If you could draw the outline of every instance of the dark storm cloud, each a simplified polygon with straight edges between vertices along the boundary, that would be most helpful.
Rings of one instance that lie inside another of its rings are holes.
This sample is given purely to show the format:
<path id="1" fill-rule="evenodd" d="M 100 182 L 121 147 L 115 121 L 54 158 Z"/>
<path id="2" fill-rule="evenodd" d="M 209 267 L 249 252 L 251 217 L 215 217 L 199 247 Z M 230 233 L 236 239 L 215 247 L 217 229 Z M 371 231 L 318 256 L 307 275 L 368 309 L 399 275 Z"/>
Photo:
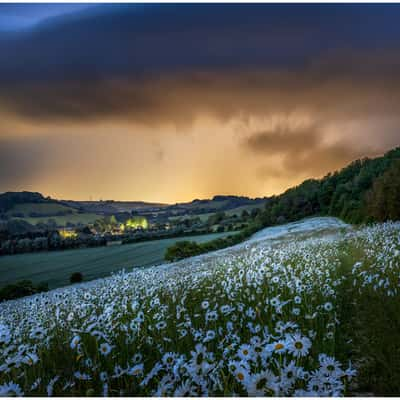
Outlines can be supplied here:
<path id="1" fill-rule="evenodd" d="M 324 52 L 346 48 L 350 50 L 398 47 L 400 5 L 294 5 L 255 4 L 251 5 L 177 5 L 171 4 L 143 6 L 138 4 L 122 5 L 115 4 L 92 7 L 84 11 L 51 18 L 30 30 L 19 31 L 0 39 L 0 82 L 42 81 L 130 76 L 135 76 L 152 71 L 157 73 L 190 68 L 215 68 L 275 66 L 294 67 L 307 64 Z"/>
<path id="2" fill-rule="evenodd" d="M 266 113 L 298 107 L 325 108 L 324 114 L 351 107 L 353 114 L 371 107 L 370 98 L 384 94 L 385 100 L 374 105 L 374 111 L 390 112 L 398 98 L 398 56 L 400 37 L 400 5 L 276 5 L 272 4 L 234 5 L 173 5 L 109 4 L 90 7 L 81 12 L 69 13 L 51 18 L 33 28 L 0 36 L 0 107 L 8 112 L 35 119 L 90 120 L 101 118 L 123 118 L 151 124 L 167 121 L 175 123 L 191 121 L 198 113 L 207 112 L 222 118 L 241 112 Z"/>
<path id="3" fill-rule="evenodd" d="M 379 62 L 369 60 L 369 56 L 360 55 L 357 60 L 346 59 L 344 55 L 337 55 L 331 62 L 321 61 L 308 68 L 300 68 L 295 72 L 265 69 L 207 70 L 165 74 L 161 76 L 150 75 L 145 78 L 106 79 L 35 84 L 4 85 L 0 94 L 0 109 L 19 116 L 40 121 L 53 120 L 83 122 L 110 118 L 128 120 L 149 125 L 168 123 L 180 124 L 189 123 L 199 115 L 206 114 L 225 120 L 242 114 L 263 116 L 278 113 L 290 113 L 298 109 L 307 111 L 326 121 L 343 118 L 363 118 L 375 115 L 380 117 L 398 115 L 400 111 L 400 77 L 392 70 L 400 67 L 399 57 L 388 54 L 376 53 Z M 349 65 L 346 71 L 335 71 L 332 66 L 340 57 Z"/>
<path id="4" fill-rule="evenodd" d="M 258 169 L 257 173 L 260 179 L 264 179 L 268 176 L 281 177 L 289 174 L 294 175 L 298 174 L 303 175 L 319 176 L 329 171 L 337 170 L 353 160 L 367 156 L 375 156 L 381 153 L 380 149 L 373 148 L 369 143 L 358 143 L 357 147 L 343 143 L 342 138 L 340 142 L 324 144 L 325 134 L 318 125 L 311 125 L 306 127 L 292 128 L 283 124 L 272 130 L 259 132 L 254 132 L 247 136 L 244 141 L 244 146 L 254 154 L 264 157 L 279 156 L 283 159 L 280 168 L 262 167 Z"/>
<path id="5" fill-rule="evenodd" d="M 287 126 L 282 125 L 271 131 L 255 132 L 245 139 L 245 144 L 247 148 L 256 153 L 280 154 L 286 152 L 288 148 L 292 149 L 292 152 L 301 154 L 305 152 L 319 144 L 322 138 L 317 126 L 302 127 L 298 129 L 291 129 Z"/>

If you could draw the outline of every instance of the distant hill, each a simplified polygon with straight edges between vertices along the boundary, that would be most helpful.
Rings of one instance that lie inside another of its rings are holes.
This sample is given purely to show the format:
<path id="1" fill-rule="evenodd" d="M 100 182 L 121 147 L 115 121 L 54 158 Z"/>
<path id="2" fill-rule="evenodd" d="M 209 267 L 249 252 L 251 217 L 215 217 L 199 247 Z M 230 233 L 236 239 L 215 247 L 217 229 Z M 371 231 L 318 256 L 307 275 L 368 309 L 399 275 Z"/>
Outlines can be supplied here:
<path id="1" fill-rule="evenodd" d="M 225 195 L 217 195 L 210 199 L 196 199 L 190 202 L 182 203 L 177 203 L 166 208 L 169 212 L 180 212 L 183 210 L 189 214 L 198 214 L 222 211 L 226 211 L 240 207 L 244 206 L 255 205 L 265 203 L 266 198 L 258 198 L 254 199 L 247 197 L 243 196 Z"/>
<path id="2" fill-rule="evenodd" d="M 54 202 L 56 201 L 49 198 L 45 198 L 41 193 L 35 192 L 21 191 L 23 192 L 6 192 L 0 195 L 0 212 L 5 212 L 9 210 L 15 206 L 15 205 L 27 203 L 45 203 Z"/>
<path id="3" fill-rule="evenodd" d="M 100 201 L 81 201 L 65 200 L 61 202 L 67 205 L 81 210 L 85 212 L 103 214 L 109 215 L 117 213 L 125 212 L 138 211 L 138 212 L 143 210 L 166 207 L 169 205 L 161 203 L 155 203 L 139 201 L 116 201 L 112 200 Z"/>

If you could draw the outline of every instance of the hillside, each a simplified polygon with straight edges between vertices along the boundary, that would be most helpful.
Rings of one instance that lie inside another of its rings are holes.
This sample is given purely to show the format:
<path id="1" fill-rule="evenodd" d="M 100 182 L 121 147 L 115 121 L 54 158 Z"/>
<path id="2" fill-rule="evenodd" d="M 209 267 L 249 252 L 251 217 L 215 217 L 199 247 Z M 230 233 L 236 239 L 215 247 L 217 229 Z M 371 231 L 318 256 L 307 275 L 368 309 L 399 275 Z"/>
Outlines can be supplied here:
<path id="1" fill-rule="evenodd" d="M 117 201 L 113 200 L 99 201 L 83 201 L 63 200 L 62 203 L 89 213 L 94 213 L 110 215 L 117 213 L 126 212 L 136 211 L 140 212 L 148 209 L 161 208 L 168 206 L 162 203 L 154 203 L 139 201 Z"/>
<path id="2" fill-rule="evenodd" d="M 0 366 L 4 372 L 0 383 L 13 382 L 15 390 L 26 395 L 100 395 L 185 396 L 237 395 L 246 396 L 340 396 L 367 392 L 377 395 L 397 394 L 400 389 L 398 348 L 399 328 L 400 224 L 388 223 L 360 229 L 353 229 L 334 219 L 313 219 L 275 229 L 265 230 L 262 236 L 230 248 L 173 263 L 139 270 L 0 304 L 1 333 Z"/>
<path id="3" fill-rule="evenodd" d="M 31 203 L 47 203 L 55 202 L 48 198 L 44 198 L 43 195 L 37 192 L 30 192 L 24 191 L 22 192 L 7 192 L 0 194 L 0 213 L 7 212 L 15 206 L 20 204 Z"/>
<path id="4" fill-rule="evenodd" d="M 339 171 L 329 174 L 320 180 L 312 179 L 307 180 L 298 186 L 287 190 L 283 194 L 270 197 L 260 220 L 262 227 L 296 220 L 313 215 L 329 215 L 338 217 L 350 223 L 357 223 L 400 219 L 400 166 L 400 147 L 388 152 L 383 156 L 372 159 L 365 158 L 354 162 Z M 381 215 L 380 210 L 390 207 L 391 214 Z"/>

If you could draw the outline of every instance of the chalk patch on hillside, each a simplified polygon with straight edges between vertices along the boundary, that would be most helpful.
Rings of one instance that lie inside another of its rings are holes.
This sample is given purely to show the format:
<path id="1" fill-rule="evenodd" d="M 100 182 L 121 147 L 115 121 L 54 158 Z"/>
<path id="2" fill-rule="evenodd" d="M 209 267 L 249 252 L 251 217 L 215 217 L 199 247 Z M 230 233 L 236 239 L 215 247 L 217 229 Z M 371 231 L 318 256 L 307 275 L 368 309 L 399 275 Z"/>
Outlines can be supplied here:
<path id="1" fill-rule="evenodd" d="M 248 241 L 249 242 L 257 240 L 275 239 L 284 236 L 294 234 L 312 232 L 317 232 L 328 229 L 333 229 L 346 228 L 350 226 L 339 219 L 332 217 L 314 217 L 295 222 L 282 225 L 265 228 L 255 233 Z"/>

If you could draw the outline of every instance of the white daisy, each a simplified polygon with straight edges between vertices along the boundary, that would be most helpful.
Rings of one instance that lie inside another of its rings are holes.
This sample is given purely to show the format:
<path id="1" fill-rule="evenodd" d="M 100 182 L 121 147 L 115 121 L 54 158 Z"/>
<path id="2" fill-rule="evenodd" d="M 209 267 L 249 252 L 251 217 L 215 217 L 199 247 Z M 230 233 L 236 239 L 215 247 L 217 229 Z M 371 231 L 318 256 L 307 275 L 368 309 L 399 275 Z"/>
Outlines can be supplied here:
<path id="1" fill-rule="evenodd" d="M 275 342 L 268 345 L 267 347 L 269 351 L 280 354 L 286 352 L 288 349 L 288 345 L 286 340 L 279 340 Z"/>
<path id="2" fill-rule="evenodd" d="M 235 371 L 231 372 L 235 379 L 245 387 L 247 387 L 249 383 L 250 377 L 249 371 L 241 365 L 238 365 Z"/>
<path id="3" fill-rule="evenodd" d="M 206 310 L 206 308 L 207 310 L 209 306 L 209 302 L 206 300 L 202 302 L 201 305 L 202 309 Z"/>
<path id="4" fill-rule="evenodd" d="M 320 371 L 323 375 L 327 376 L 336 377 L 340 377 L 343 373 L 340 362 L 339 362 L 333 357 L 328 356 L 325 354 L 320 354 L 319 357 L 320 367 Z"/>
<path id="5" fill-rule="evenodd" d="M 298 357 L 302 357 L 307 355 L 311 347 L 311 342 L 306 336 L 302 336 L 299 334 L 295 334 L 290 337 L 288 344 L 288 352 L 292 354 L 293 356 Z"/>
<path id="6" fill-rule="evenodd" d="M 101 343 L 99 347 L 100 353 L 104 356 L 106 356 L 111 352 L 112 348 L 108 343 L 104 342 L 105 343 Z"/>
<path id="7" fill-rule="evenodd" d="M 167 324 L 165 321 L 161 321 L 159 322 L 155 325 L 157 330 L 162 330 L 166 328 Z"/>
<path id="8" fill-rule="evenodd" d="M 108 375 L 106 371 L 102 371 L 99 376 L 101 381 L 104 382 L 108 380 Z"/>
<path id="9" fill-rule="evenodd" d="M 218 313 L 216 311 L 212 311 L 208 310 L 206 313 L 206 321 L 208 322 L 212 321 L 216 321 L 218 318 Z"/>
<path id="10" fill-rule="evenodd" d="M 13 381 L 0 385 L 0 396 L 5 397 L 22 397 L 24 394 L 19 384 L 15 383 Z"/>
<path id="11" fill-rule="evenodd" d="M 136 364 L 141 362 L 143 357 L 141 353 L 136 353 L 132 358 L 133 363 L 135 363 Z"/>
<path id="12" fill-rule="evenodd" d="M 216 335 L 215 331 L 211 330 L 208 330 L 204 339 L 203 340 L 204 343 L 211 341 L 215 339 Z"/>
<path id="13" fill-rule="evenodd" d="M 31 339 L 42 340 L 45 338 L 47 332 L 46 331 L 46 330 L 40 327 L 35 327 L 31 332 L 29 336 Z"/>
<path id="14" fill-rule="evenodd" d="M 255 354 L 253 349 L 250 345 L 246 344 L 244 344 L 240 346 L 237 352 L 237 355 L 240 359 L 248 361 L 253 359 Z"/>
<path id="15" fill-rule="evenodd" d="M 74 336 L 70 343 L 70 345 L 71 349 L 75 349 L 79 344 L 81 340 L 80 336 L 79 335 L 75 335 L 77 336 Z"/>
<path id="16" fill-rule="evenodd" d="M 165 366 L 170 367 L 174 364 L 176 358 L 176 354 L 172 352 L 168 352 L 164 354 L 162 358 L 162 361 Z"/>
<path id="17" fill-rule="evenodd" d="M 137 364 L 130 368 L 127 372 L 128 375 L 136 377 L 139 376 L 143 375 L 144 365 L 142 364 Z"/>
<path id="18" fill-rule="evenodd" d="M 277 387 L 277 377 L 269 370 L 267 369 L 259 373 L 255 374 L 250 377 L 248 386 L 246 388 L 249 396 L 256 397 L 263 397 L 267 395 L 272 395 L 276 393 Z"/>
<path id="19" fill-rule="evenodd" d="M 195 391 L 190 380 L 186 380 L 175 389 L 173 396 L 176 397 L 192 397 L 196 396 L 196 392 Z"/>

